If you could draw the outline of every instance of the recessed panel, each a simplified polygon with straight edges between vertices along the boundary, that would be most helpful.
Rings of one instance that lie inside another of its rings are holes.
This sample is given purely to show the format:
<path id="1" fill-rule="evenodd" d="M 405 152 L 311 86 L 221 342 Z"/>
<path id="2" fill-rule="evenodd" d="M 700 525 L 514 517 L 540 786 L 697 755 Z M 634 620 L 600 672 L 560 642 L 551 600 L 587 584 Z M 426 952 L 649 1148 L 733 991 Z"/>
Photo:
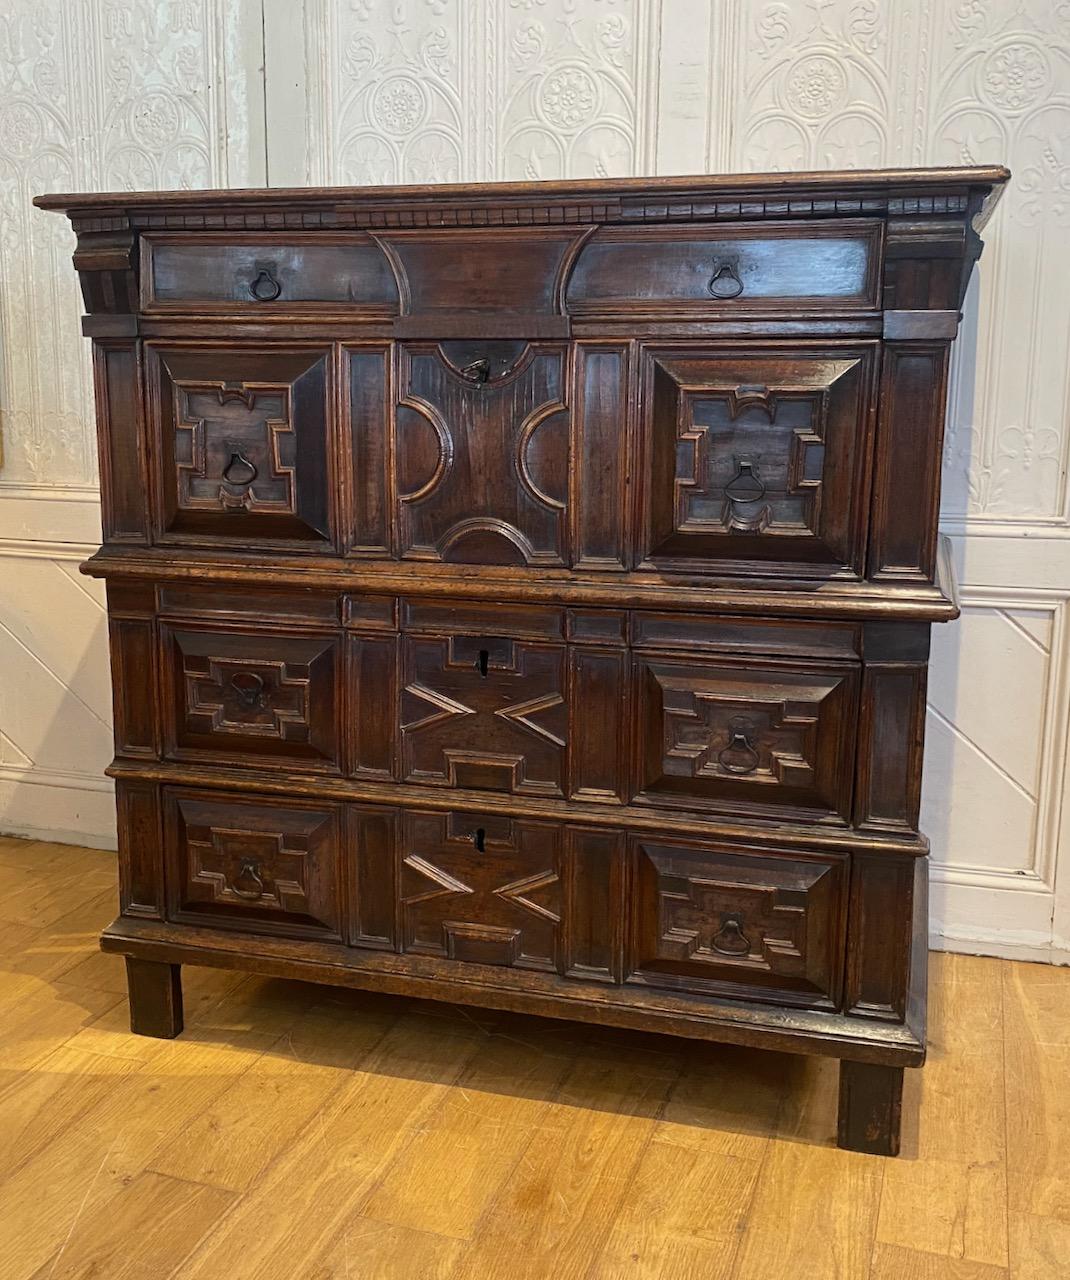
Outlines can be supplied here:
<path id="1" fill-rule="evenodd" d="M 440 638 L 408 636 L 404 642 L 404 677 L 401 698 L 401 730 L 404 777 L 406 781 L 557 797 L 565 794 L 568 720 L 564 647 L 491 636 L 476 637 L 458 635 Z"/>

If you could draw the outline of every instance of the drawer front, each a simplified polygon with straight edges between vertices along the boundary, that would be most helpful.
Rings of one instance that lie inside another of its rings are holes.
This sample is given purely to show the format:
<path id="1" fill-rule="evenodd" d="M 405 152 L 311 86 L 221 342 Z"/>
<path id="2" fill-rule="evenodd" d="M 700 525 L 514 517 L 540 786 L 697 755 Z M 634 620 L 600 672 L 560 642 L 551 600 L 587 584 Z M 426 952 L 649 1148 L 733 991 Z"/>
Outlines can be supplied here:
<path id="1" fill-rule="evenodd" d="M 144 238 L 147 267 L 143 270 L 146 292 L 144 303 L 147 310 L 189 309 L 191 303 L 199 310 L 246 308 L 268 312 L 333 304 L 391 314 L 398 310 L 398 294 L 393 274 L 382 250 L 367 236 L 319 241 L 309 235 L 301 244 L 270 239 L 258 239 L 240 243 L 222 241 L 199 235 L 192 241 L 179 237 L 151 236 Z"/>
<path id="2" fill-rule="evenodd" d="M 325 349 L 292 349 L 256 347 L 187 347 L 156 345 L 146 348 L 151 433 L 155 443 L 158 539 L 164 543 L 229 543 L 267 547 L 281 540 L 314 551 L 332 540 L 330 432 L 329 352 Z"/>
<path id="3" fill-rule="evenodd" d="M 341 938 L 339 811 L 336 806 L 221 796 L 212 793 L 169 789 L 165 791 L 166 859 L 168 918 L 177 922 L 242 929 L 285 936 L 336 939 Z"/>
<path id="4" fill-rule="evenodd" d="M 741 663 L 637 658 L 633 668 L 639 741 L 636 799 L 642 803 L 726 812 L 750 810 L 806 819 L 834 816 L 846 821 L 850 813 L 859 673 L 851 666 L 760 661 Z"/>
<path id="5" fill-rule="evenodd" d="M 515 819 L 496 814 L 460 813 L 402 813 L 399 888 L 401 911 L 400 951 L 476 963 L 553 971 L 562 968 L 562 919 L 564 911 L 564 888 L 561 864 L 562 832 L 559 824 Z"/>
<path id="6" fill-rule="evenodd" d="M 567 289 L 568 311 L 665 312 L 675 318 L 691 309 L 726 311 L 801 304 L 808 310 L 877 307 L 882 228 L 878 222 L 830 222 L 816 229 L 811 223 L 803 230 L 792 224 L 767 224 L 762 227 L 689 226 L 685 228 L 605 228 L 598 231 L 581 252 Z"/>
<path id="7" fill-rule="evenodd" d="M 641 561 L 644 567 L 724 574 L 780 573 L 792 576 L 861 576 L 864 563 L 869 464 L 872 448 L 872 387 L 877 347 L 858 345 L 847 347 L 781 348 L 776 354 L 737 349 L 649 348 L 643 354 Z"/>
<path id="8" fill-rule="evenodd" d="M 401 738 L 405 781 L 556 797 L 565 795 L 567 726 L 565 646 L 487 636 L 454 635 L 446 637 L 406 636 L 403 642 L 403 687 L 401 701 Z"/>
<path id="9" fill-rule="evenodd" d="M 335 772 L 340 768 L 336 701 L 340 644 L 334 637 L 270 633 L 244 634 L 161 625 L 166 681 L 166 744 L 169 757 L 180 759 L 218 759 L 237 764 L 243 756 L 262 766 L 269 761 Z"/>
<path id="10" fill-rule="evenodd" d="M 632 910 L 627 966 L 628 982 L 710 995 L 724 995 L 818 1007 L 840 1006 L 847 865 L 843 859 L 753 853 L 696 843 L 663 844 L 636 838 L 631 852 Z"/>
<path id="11" fill-rule="evenodd" d="M 566 408 L 567 350 L 563 344 L 489 340 L 404 344 L 400 350 L 399 397 L 395 415 L 395 460 L 398 496 L 397 518 L 401 557 L 451 562 L 520 565 L 561 565 L 568 562 L 569 415 Z"/>

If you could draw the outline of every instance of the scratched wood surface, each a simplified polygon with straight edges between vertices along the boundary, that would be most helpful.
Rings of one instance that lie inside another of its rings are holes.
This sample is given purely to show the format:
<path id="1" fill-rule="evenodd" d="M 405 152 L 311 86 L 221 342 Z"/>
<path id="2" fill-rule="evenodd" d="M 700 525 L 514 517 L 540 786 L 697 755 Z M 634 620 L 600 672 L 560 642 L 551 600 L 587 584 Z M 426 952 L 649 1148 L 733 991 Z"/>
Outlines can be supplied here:
<path id="1" fill-rule="evenodd" d="M 903 1156 L 888 1161 L 839 1150 L 834 1146 L 836 1063 L 703 1045 L 195 969 L 186 971 L 187 1031 L 173 1043 L 129 1035 L 121 960 L 96 952 L 96 934 L 114 915 L 114 854 L 0 838 L 0 1279 L 11 1280 L 454 1280 L 581 1280 L 742 1280 L 786 1276 L 796 1280 L 1056 1280 L 1070 1267 L 1070 970 L 955 956 L 933 956 L 930 1062 L 923 1072 L 908 1072 Z"/>

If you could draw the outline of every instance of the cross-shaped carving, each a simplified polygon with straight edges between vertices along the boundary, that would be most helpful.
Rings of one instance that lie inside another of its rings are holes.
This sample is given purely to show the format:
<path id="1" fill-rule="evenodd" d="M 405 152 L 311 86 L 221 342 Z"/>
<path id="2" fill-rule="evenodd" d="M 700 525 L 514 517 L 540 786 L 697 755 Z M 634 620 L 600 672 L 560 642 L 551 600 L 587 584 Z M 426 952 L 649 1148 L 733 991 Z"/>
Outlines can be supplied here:
<path id="1" fill-rule="evenodd" d="M 197 383 L 178 380 L 174 382 L 176 401 L 175 450 L 179 508 L 197 510 L 235 510 L 296 514 L 295 435 L 291 419 L 290 384 L 235 383 L 223 381 Z"/>

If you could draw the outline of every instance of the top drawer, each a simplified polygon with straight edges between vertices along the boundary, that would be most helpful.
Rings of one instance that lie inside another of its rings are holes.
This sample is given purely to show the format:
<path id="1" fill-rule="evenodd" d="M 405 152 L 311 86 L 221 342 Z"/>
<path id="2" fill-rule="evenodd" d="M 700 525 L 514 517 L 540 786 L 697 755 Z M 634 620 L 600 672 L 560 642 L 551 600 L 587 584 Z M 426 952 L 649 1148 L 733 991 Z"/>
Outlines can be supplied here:
<path id="1" fill-rule="evenodd" d="M 385 255 L 368 235 L 320 238 L 305 232 L 298 243 L 279 239 L 196 236 L 147 236 L 143 238 L 142 305 L 147 311 L 233 309 L 238 306 L 271 311 L 330 306 L 363 309 L 390 316 L 398 312 L 397 285 Z"/>
<path id="2" fill-rule="evenodd" d="M 858 219 L 805 225 L 781 223 L 734 227 L 716 225 L 676 227 L 605 228 L 596 233 L 580 255 L 568 287 L 567 304 L 570 313 L 666 310 L 676 315 L 685 310 L 769 308 L 793 303 L 809 309 L 875 308 L 878 304 L 882 223 Z"/>

